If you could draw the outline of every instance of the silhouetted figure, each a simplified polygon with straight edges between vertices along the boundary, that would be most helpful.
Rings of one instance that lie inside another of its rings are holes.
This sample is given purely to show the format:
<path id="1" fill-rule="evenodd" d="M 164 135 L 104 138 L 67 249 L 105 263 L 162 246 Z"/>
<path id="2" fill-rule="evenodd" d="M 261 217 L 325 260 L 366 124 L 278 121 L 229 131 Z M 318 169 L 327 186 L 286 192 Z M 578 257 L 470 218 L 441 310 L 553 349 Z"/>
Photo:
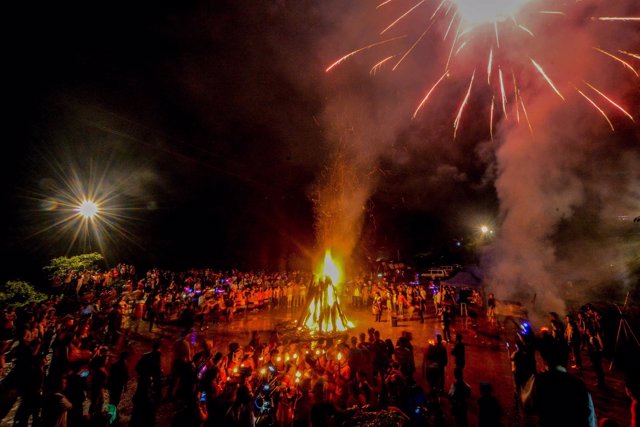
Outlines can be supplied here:
<path id="1" fill-rule="evenodd" d="M 123 392 L 126 387 L 129 377 L 127 362 L 129 355 L 128 351 L 123 351 L 120 355 L 118 360 L 111 367 L 109 371 L 108 387 L 109 393 L 109 403 L 118 407 Z"/>
<path id="2" fill-rule="evenodd" d="M 478 408 L 479 412 L 478 417 L 478 427 L 498 427 L 502 426 L 501 419 L 503 415 L 503 411 L 497 399 L 493 396 L 491 384 L 483 382 L 480 385 L 480 392 L 481 396 L 478 400 Z"/>

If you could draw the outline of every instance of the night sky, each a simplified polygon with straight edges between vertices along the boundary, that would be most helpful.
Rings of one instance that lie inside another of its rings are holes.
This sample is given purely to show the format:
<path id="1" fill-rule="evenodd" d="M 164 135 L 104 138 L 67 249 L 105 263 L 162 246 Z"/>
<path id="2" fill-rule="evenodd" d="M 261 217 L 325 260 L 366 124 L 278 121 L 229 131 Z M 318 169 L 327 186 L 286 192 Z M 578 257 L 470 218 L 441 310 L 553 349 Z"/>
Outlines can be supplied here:
<path id="1" fill-rule="evenodd" d="M 177 268 L 200 266 L 276 268 L 306 264 L 305 254 L 315 243 L 310 189 L 325 165 L 329 150 L 319 118 L 327 94 L 336 90 L 323 70 L 329 57 L 321 57 L 315 46 L 337 26 L 309 1 L 285 2 L 218 1 L 214 2 L 176 2 L 172 4 L 117 2 L 65 5 L 32 5 L 16 13 L 14 39 L 10 48 L 11 138 L 4 139 L 12 161 L 5 161 L 3 185 L 5 224 L 2 241 L 9 274 L 21 274 L 21 269 L 38 267 L 54 256 L 77 253 L 82 247 L 69 248 L 69 237 L 49 232 L 37 233 L 56 213 L 42 211 L 37 200 L 50 191 L 47 182 L 74 167 L 82 177 L 91 169 L 125 176 L 129 204 L 135 207 L 124 225 L 134 238 L 120 240 L 106 252 L 111 262 L 122 259 Z M 404 170 L 393 176 L 387 166 L 388 181 L 382 181 L 379 196 L 374 196 L 367 208 L 366 251 L 415 252 L 428 249 L 434 240 L 430 233 L 449 224 L 438 213 L 423 211 L 405 200 L 421 195 L 393 194 Z M 416 163 L 418 174 L 429 170 L 429 161 Z M 334 56 L 345 49 L 336 45 Z"/>
<path id="2" fill-rule="evenodd" d="M 5 157 L 2 170 L 3 222 L 2 234 L 3 280 L 30 276 L 52 257 L 83 252 L 78 245 L 70 247 L 70 236 L 45 229 L 59 213 L 43 208 L 43 199 L 54 198 L 64 176 L 104 176 L 106 182 L 117 184 L 117 202 L 126 208 L 126 238 L 114 234 L 104 253 L 110 263 L 125 259 L 143 266 L 186 267 L 294 268 L 309 265 L 308 252 L 316 245 L 312 190 L 329 163 L 335 139 L 349 139 L 348 133 L 337 138 L 330 122 L 332 104 L 348 104 L 351 97 L 363 100 L 348 107 L 351 117 L 358 117 L 361 104 L 380 111 L 370 116 L 387 116 L 406 91 L 425 87 L 423 76 L 402 80 L 373 81 L 355 65 L 335 74 L 323 72 L 329 62 L 376 34 L 355 19 L 364 10 L 374 11 L 367 2 L 270 0 L 266 1 L 224 1 L 36 3 L 23 4 L 5 16 L 11 21 L 4 63 L 10 74 L 7 79 Z M 469 123 L 452 142 L 449 111 L 446 120 L 395 121 L 383 149 L 378 146 L 372 168 L 376 183 L 363 208 L 364 225 L 357 253 L 362 256 L 397 256 L 405 258 L 449 245 L 453 238 L 468 236 L 479 222 L 495 219 L 499 202 L 493 183 L 496 167 L 485 124 Z M 420 56 L 411 67 L 429 65 Z M 367 140 L 367 130 L 357 136 Z"/>

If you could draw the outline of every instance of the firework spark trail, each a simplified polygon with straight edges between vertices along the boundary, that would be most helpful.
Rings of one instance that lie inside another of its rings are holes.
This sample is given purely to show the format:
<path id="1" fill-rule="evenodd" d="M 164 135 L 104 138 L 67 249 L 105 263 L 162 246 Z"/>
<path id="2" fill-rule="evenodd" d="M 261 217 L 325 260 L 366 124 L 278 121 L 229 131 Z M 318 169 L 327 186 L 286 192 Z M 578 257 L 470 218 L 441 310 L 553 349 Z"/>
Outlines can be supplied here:
<path id="1" fill-rule="evenodd" d="M 394 66 L 392 69 L 394 71 L 411 52 L 420 42 L 430 29 L 433 24 L 433 20 L 420 36 L 414 43 L 404 54 L 400 59 Z"/>
<path id="2" fill-rule="evenodd" d="M 387 31 L 392 28 L 400 21 L 410 14 L 417 8 L 421 5 L 425 3 L 426 0 L 421 0 L 414 6 L 394 21 L 381 32 L 380 35 L 382 35 Z"/>
<path id="3" fill-rule="evenodd" d="M 392 55 L 385 58 L 374 65 L 370 70 L 370 74 L 373 75 L 374 75 L 379 71 L 383 64 L 395 57 L 398 55 Z"/>
<path id="4" fill-rule="evenodd" d="M 446 31 L 443 37 L 443 40 L 446 40 L 450 31 L 452 27 L 453 23 L 457 17 L 457 13 L 455 13 L 452 17 L 451 21 L 450 21 Z M 459 30 L 460 28 L 458 26 L 458 30 L 456 33 L 456 39 L 459 34 Z M 455 43 L 455 39 L 454 37 L 454 41 Z"/>
<path id="5" fill-rule="evenodd" d="M 329 72 L 335 67 L 343 62 L 349 58 L 363 51 L 397 40 L 407 37 L 405 36 L 399 36 L 392 38 L 388 39 L 365 46 L 361 48 L 355 50 L 345 55 L 326 68 L 324 72 Z"/>
<path id="6" fill-rule="evenodd" d="M 514 91 L 513 89 L 514 95 L 514 104 L 516 108 L 516 120 L 519 125 L 520 121 L 520 115 L 518 101 L 519 92 L 515 75 L 515 74 L 512 70 L 513 83 Z"/>
<path id="7" fill-rule="evenodd" d="M 468 89 L 460 107 L 456 118 L 454 122 L 454 140 L 456 137 L 457 131 L 461 120 L 462 114 L 470 96 L 471 91 L 475 75 L 475 69 L 474 71 L 471 78 Z"/>
<path id="8" fill-rule="evenodd" d="M 492 96 L 491 102 L 490 113 L 490 133 L 491 141 L 493 141 L 493 120 L 494 116 L 495 100 L 495 96 Z"/>
<path id="9" fill-rule="evenodd" d="M 544 70 L 536 61 L 531 58 L 530 59 L 534 66 L 547 82 L 550 86 L 563 101 L 565 100 L 564 96 L 563 96 L 554 84 L 552 80 L 548 77 Z"/>
<path id="10" fill-rule="evenodd" d="M 507 62 L 498 53 L 498 49 L 512 49 L 511 43 L 514 37 L 526 41 L 530 37 L 537 40 L 533 30 L 526 24 L 520 22 L 520 8 L 529 0 L 521 0 L 503 3 L 490 1 L 480 7 L 472 1 L 460 0 L 431 0 L 437 6 L 431 11 L 425 11 L 430 3 L 425 0 L 413 0 L 394 20 L 381 31 L 380 35 L 385 34 L 392 29 L 397 30 L 400 22 L 405 23 L 417 16 L 425 19 L 427 26 L 417 39 L 409 45 L 401 44 L 401 50 L 381 59 L 368 70 L 372 76 L 381 71 L 384 65 L 393 60 L 394 64 L 389 70 L 394 71 L 402 64 L 408 56 L 418 50 L 417 46 L 427 39 L 426 35 L 437 21 L 442 27 L 442 39 L 451 43 L 443 69 L 444 73 L 421 100 L 413 114 L 413 119 L 423 109 L 433 92 L 452 71 L 457 71 L 459 57 L 465 60 L 475 57 L 477 41 L 486 38 L 488 53 L 488 60 L 486 66 L 486 80 L 492 94 L 491 105 L 490 131 L 492 138 L 496 117 L 496 101 L 499 96 L 505 119 L 509 119 L 509 109 L 515 104 L 514 123 L 521 123 L 521 116 L 525 119 L 532 135 L 533 130 L 518 83 L 518 77 L 513 69 L 520 69 L 511 64 L 511 51 L 507 52 Z M 640 54 L 617 49 L 611 52 L 599 47 L 592 47 L 598 52 L 619 63 L 639 77 L 639 72 L 626 59 L 640 60 Z M 541 65 L 529 55 L 525 54 L 522 59 L 529 58 L 531 64 L 538 74 L 561 99 L 565 101 L 563 85 L 557 86 Z M 351 57 L 364 51 L 407 36 L 399 37 L 385 40 L 365 46 L 347 54 L 328 67 L 327 72 Z M 587 18 L 587 20 L 635 22 L 640 21 L 640 17 L 632 16 L 602 16 Z M 633 116 L 626 110 L 601 91 L 585 82 L 588 86 L 633 121 Z M 533 14 L 563 17 L 570 15 L 562 10 L 537 10 Z M 466 106 L 470 95 L 465 92 L 457 116 L 460 117 Z M 506 82 L 504 72 L 511 70 L 513 82 L 512 86 Z M 393 2 L 393 0 L 381 0 L 376 8 L 380 8 Z M 554 70 L 555 78 L 562 77 L 563 70 Z M 594 100 L 588 97 L 583 88 L 582 96 L 595 104 Z M 499 76 L 494 76 L 493 69 L 497 67 Z M 553 20 L 561 26 L 568 23 Z M 455 123 L 456 131 L 460 123 L 460 118 Z M 508 102 L 512 95 L 512 106 Z M 474 79 L 472 74 L 470 88 Z M 481 39 L 477 34 L 483 34 Z"/>
<path id="11" fill-rule="evenodd" d="M 376 5 L 376 9 L 378 9 L 386 5 L 387 4 L 391 3 L 394 0 L 387 0 L 382 3 L 380 3 L 377 7 Z"/>
<path id="12" fill-rule="evenodd" d="M 524 114 L 526 120 L 530 131 L 531 135 L 533 135 L 533 129 L 530 121 L 528 115 L 523 99 L 520 93 L 519 94 L 519 98 Z"/>
<path id="13" fill-rule="evenodd" d="M 458 28 L 456 32 L 456 34 L 452 43 L 451 47 L 447 61 L 445 68 L 445 69 L 449 69 L 449 67 L 452 55 L 459 35 L 460 27 L 459 25 Z"/>
<path id="14" fill-rule="evenodd" d="M 518 28 L 519 28 L 523 31 L 530 35 L 531 37 L 535 37 L 533 32 L 531 30 L 524 26 L 520 24 L 518 24 Z"/>
<path id="15" fill-rule="evenodd" d="M 626 68 L 633 72 L 636 77 L 640 77 L 637 71 L 628 63 L 622 59 L 602 49 L 594 47 L 593 49 L 615 60 L 619 62 Z"/>
<path id="16" fill-rule="evenodd" d="M 445 72 L 432 87 L 425 96 L 420 103 L 414 113 L 412 119 L 413 117 L 414 120 L 418 113 L 427 101 L 431 94 L 442 81 L 448 74 L 448 71 L 445 71 Z"/>
<path id="17" fill-rule="evenodd" d="M 504 116 L 508 119 L 507 109 L 506 106 L 507 102 L 506 95 L 503 78 L 502 70 L 503 69 L 499 68 L 499 78 L 501 91 L 502 107 Z"/>
<path id="18" fill-rule="evenodd" d="M 467 44 L 467 41 L 462 42 L 456 51 L 454 56 L 457 56 Z"/>
<path id="19" fill-rule="evenodd" d="M 488 85 L 492 84 L 490 82 L 492 72 L 493 54 L 493 50 L 491 47 L 490 50 L 487 68 L 487 81 Z"/>
<path id="20" fill-rule="evenodd" d="M 624 22 L 640 22 L 640 17 L 595 17 L 591 19 L 593 19 L 601 21 L 605 21 Z"/>
<path id="21" fill-rule="evenodd" d="M 633 53 L 622 50 L 617 51 L 619 52 L 626 55 L 636 59 L 640 60 L 640 54 L 638 53 Z"/>
<path id="22" fill-rule="evenodd" d="M 604 111 L 590 98 L 580 90 L 576 88 L 577 92 L 581 94 L 596 110 L 600 112 L 600 113 L 606 120 L 610 127 L 612 131 L 615 131 L 614 127 L 612 123 Z"/>
<path id="23" fill-rule="evenodd" d="M 605 94 L 589 83 L 585 81 L 584 82 L 584 83 L 606 100 L 612 105 L 619 110 L 624 114 L 633 122 L 635 122 L 633 116 L 622 107 Z"/>

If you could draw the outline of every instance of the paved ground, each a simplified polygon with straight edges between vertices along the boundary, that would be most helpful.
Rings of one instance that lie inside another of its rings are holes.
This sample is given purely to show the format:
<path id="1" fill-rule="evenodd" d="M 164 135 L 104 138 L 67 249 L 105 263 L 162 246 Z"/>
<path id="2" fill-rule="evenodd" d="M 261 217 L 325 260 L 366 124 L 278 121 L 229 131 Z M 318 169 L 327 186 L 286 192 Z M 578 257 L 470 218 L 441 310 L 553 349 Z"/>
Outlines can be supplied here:
<path id="1" fill-rule="evenodd" d="M 451 333 L 461 332 L 467 345 L 467 366 L 465 370 L 465 380 L 471 385 L 473 398 L 470 403 L 469 416 L 471 426 L 477 425 L 477 407 L 475 399 L 479 394 L 479 382 L 491 382 L 505 413 L 504 426 L 536 426 L 535 420 L 529 418 L 523 419 L 515 408 L 513 395 L 514 391 L 506 342 L 506 338 L 513 335 L 513 330 L 498 330 L 490 327 L 484 322 L 477 322 L 470 319 L 457 319 Z M 229 342 L 249 343 L 251 331 L 256 330 L 263 334 L 263 340 L 267 339 L 269 331 L 279 322 L 293 318 L 291 310 L 280 309 L 269 312 L 253 312 L 237 318 L 230 323 L 213 325 L 201 333 L 213 339 L 218 350 L 224 351 Z M 400 320 L 397 327 L 392 327 L 389 322 L 376 323 L 369 310 L 356 310 L 347 308 L 347 314 L 355 324 L 354 335 L 364 332 L 370 327 L 378 328 L 384 338 L 388 337 L 395 341 L 403 331 L 411 331 L 414 338 L 413 342 L 418 376 L 422 367 L 422 356 L 428 343 L 441 329 L 440 323 L 431 316 L 422 325 L 419 321 Z M 610 417 L 622 426 L 627 425 L 629 401 L 625 395 L 622 379 L 614 374 L 607 377 L 608 388 L 604 390 L 595 387 L 595 379 L 587 357 L 583 357 L 585 365 L 583 378 L 593 396 L 598 417 Z M 164 372 L 170 372 L 171 344 L 179 334 L 179 329 L 171 326 L 157 328 L 149 335 L 147 323 L 140 321 L 131 325 L 130 346 L 133 351 L 132 367 L 140 355 L 149 350 L 153 339 L 162 338 L 166 344 L 163 349 Z M 159 409 L 158 426 L 168 426 L 175 407 L 168 401 Z M 11 400 L 3 404 L 13 408 L 8 412 L 0 412 L 0 426 L 10 426 L 18 401 L 11 405 Z M 123 404 L 121 410 L 122 421 L 127 421 L 131 411 L 130 405 Z M 132 383 L 122 401 L 128 402 L 134 389 Z M 452 383 L 452 369 L 447 369 L 447 387 Z M 448 403 L 444 402 L 446 412 L 448 413 Z M 425 381 L 417 379 L 423 386 Z"/>

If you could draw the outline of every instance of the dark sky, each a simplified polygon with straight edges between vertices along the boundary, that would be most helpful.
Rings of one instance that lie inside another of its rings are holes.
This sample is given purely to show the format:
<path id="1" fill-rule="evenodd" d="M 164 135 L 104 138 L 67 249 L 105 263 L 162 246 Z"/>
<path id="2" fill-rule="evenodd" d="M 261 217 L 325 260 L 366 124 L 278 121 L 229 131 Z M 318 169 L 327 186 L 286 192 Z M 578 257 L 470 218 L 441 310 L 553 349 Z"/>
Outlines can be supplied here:
<path id="1" fill-rule="evenodd" d="M 323 71 L 329 61 L 353 46 L 328 46 L 336 28 L 344 24 L 337 15 L 326 14 L 314 1 L 273 0 L 262 2 L 243 0 L 218 1 L 25 3 L 5 15 L 11 22 L 5 50 L 7 125 L 2 185 L 3 211 L 2 247 L 4 263 L 2 279 L 25 276 L 54 256 L 82 251 L 78 246 L 69 248 L 71 236 L 43 229 L 55 221 L 59 212 L 42 210 L 42 199 L 55 196 L 63 177 L 101 175 L 116 188 L 117 203 L 128 208 L 123 226 L 129 233 L 128 239 L 113 235 L 106 253 L 111 262 L 124 259 L 143 264 L 181 268 L 192 266 L 284 267 L 305 264 L 306 251 L 315 244 L 311 188 L 326 164 L 330 150 L 322 117 L 327 100 L 344 89 Z M 404 141 L 435 136 L 415 126 L 400 133 L 389 152 L 380 156 L 378 185 L 366 209 L 364 251 L 411 254 L 429 249 L 433 242 L 463 234 L 471 205 L 485 215 L 496 209 L 493 188 L 477 185 L 485 180 L 485 170 L 472 155 L 458 172 L 434 167 L 477 141 L 461 142 L 447 150 L 410 146 Z M 471 185 L 424 188 L 424 176 L 437 181 L 439 175 L 459 175 Z"/>

